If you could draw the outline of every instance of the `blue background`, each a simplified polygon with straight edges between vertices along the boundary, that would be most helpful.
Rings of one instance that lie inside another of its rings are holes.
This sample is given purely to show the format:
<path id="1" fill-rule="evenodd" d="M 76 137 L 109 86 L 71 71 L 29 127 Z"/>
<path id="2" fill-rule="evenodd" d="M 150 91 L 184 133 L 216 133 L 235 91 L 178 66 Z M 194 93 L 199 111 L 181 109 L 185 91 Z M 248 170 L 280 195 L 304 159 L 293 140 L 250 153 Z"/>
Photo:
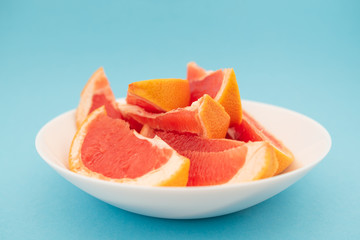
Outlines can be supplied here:
<path id="1" fill-rule="evenodd" d="M 222 239 L 360 239 L 359 127 L 360 117 L 360 1 L 184 1 L 171 2 L 167 1 L 5 1 L 0 1 L 0 130 L 0 239 L 112 239 L 116 238 L 149 239 L 183 239 L 187 238 Z M 307 115 L 323 124 L 331 134 L 333 142 L 331 151 L 321 164 L 296 184 L 273 198 L 243 211 L 221 217 L 199 220 L 169 220 L 146 217 L 130 213 L 101 202 L 78 189 L 56 174 L 37 154 L 34 145 L 35 134 L 50 119 L 77 106 L 80 92 L 91 74 L 100 66 L 104 67 L 116 96 L 123 97 L 130 82 L 154 78 L 185 77 L 186 65 L 191 60 L 208 69 L 233 67 L 236 72 L 242 98 L 265 102 L 289 108 Z"/>

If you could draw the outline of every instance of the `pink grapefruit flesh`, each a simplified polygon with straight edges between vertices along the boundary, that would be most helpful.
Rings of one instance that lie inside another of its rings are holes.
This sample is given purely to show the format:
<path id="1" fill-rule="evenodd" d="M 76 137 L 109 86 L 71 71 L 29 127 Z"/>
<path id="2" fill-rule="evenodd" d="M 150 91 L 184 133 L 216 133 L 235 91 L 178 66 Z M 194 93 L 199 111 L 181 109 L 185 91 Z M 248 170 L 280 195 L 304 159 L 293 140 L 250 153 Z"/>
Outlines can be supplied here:
<path id="1" fill-rule="evenodd" d="M 190 106 L 169 111 L 165 113 L 150 113 L 146 111 L 138 106 L 126 104 L 119 104 L 119 108 L 125 118 L 131 118 L 144 125 L 148 124 L 151 128 L 169 131 L 186 132 L 192 133 L 209 138 L 224 138 L 228 129 L 230 118 L 221 105 L 215 101 L 208 95 L 204 95 L 202 98 L 195 102 Z"/>
<path id="2" fill-rule="evenodd" d="M 189 160 L 180 155 L 162 140 L 157 137 L 152 139 L 143 137 L 129 128 L 129 124 L 125 121 L 121 119 L 108 116 L 104 107 L 100 107 L 92 112 L 85 120 L 76 133 L 71 146 L 69 158 L 69 169 L 83 175 L 105 180 L 111 181 L 153 186 L 185 186 L 188 180 Z"/>
<path id="3" fill-rule="evenodd" d="M 82 160 L 85 166 L 92 171 L 100 173 L 110 178 L 136 178 L 162 166 L 174 152 L 170 149 L 164 149 L 154 148 L 150 142 L 137 137 L 130 131 L 129 126 L 125 121 L 118 119 L 114 119 L 104 115 L 94 120 L 89 127 L 81 149 Z M 143 161 L 146 157 L 147 161 Z M 148 154 L 150 152 L 153 154 Z"/>
<path id="4" fill-rule="evenodd" d="M 230 117 L 230 126 L 236 125 L 241 123 L 242 117 L 242 108 L 239 89 L 238 86 L 235 73 L 233 69 L 222 69 L 215 71 L 206 71 L 192 62 L 188 64 L 188 72 L 187 74 L 190 87 L 190 96 L 191 102 L 195 101 L 199 98 L 205 94 L 209 94 L 212 98 L 223 106 Z"/>
<path id="5" fill-rule="evenodd" d="M 88 81 L 81 93 L 80 101 L 78 107 L 76 111 L 76 123 L 78 128 L 88 115 L 96 109 L 106 104 L 109 105 L 114 104 L 115 100 L 115 97 L 112 91 L 108 80 L 102 67 L 100 67 L 91 77 Z"/>
<path id="6" fill-rule="evenodd" d="M 197 136 L 193 134 L 170 132 L 155 130 L 150 131 L 147 126 L 143 132 L 152 136 L 155 134 L 163 140 L 182 155 L 190 159 L 190 165 L 188 186 L 200 186 L 224 184 L 231 182 L 236 183 L 260 179 L 272 176 L 277 169 L 278 165 L 273 150 L 268 143 L 264 142 L 254 143 L 246 143 L 238 141 L 226 139 L 209 139 Z"/>
<path id="7" fill-rule="evenodd" d="M 265 141 L 270 143 L 274 147 L 275 151 L 279 164 L 278 170 L 277 170 L 276 174 L 278 174 L 285 170 L 293 161 L 294 157 L 290 150 L 279 140 L 268 131 L 257 121 L 250 114 L 243 110 L 243 119 L 241 124 L 230 127 L 228 131 L 228 135 L 233 139 L 246 142 L 250 142 Z"/>

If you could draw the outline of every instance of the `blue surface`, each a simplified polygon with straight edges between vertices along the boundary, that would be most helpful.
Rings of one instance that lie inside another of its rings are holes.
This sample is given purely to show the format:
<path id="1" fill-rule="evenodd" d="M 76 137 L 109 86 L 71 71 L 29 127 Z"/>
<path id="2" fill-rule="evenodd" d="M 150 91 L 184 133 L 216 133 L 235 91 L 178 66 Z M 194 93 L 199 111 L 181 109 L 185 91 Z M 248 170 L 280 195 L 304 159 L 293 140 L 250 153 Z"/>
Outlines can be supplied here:
<path id="1" fill-rule="evenodd" d="M 72 1 L 0 1 L 0 109 L 1 113 L 0 158 L 1 162 L 0 187 L 0 239 L 194 239 L 198 238 L 211 239 L 360 239 L 360 188 L 359 173 L 360 167 L 359 150 L 360 96 L 360 1 L 276 1 L 180 1 L 170 3 L 166 1 L 113 1 L 76 2 Z M 153 78 L 185 77 L 186 63 L 193 60 L 209 69 L 233 67 L 237 75 L 242 98 L 265 102 L 286 107 L 310 116 L 325 126 L 333 138 L 333 147 L 325 160 L 299 182 L 273 198 L 243 211 L 221 217 L 199 220 L 168 220 L 145 217 L 118 209 L 89 196 L 60 177 L 37 155 L 34 145 L 35 133 L 50 119 L 77 106 L 81 89 L 92 73 L 100 66 L 104 67 L 117 98 L 124 96 L 129 82 Z"/>

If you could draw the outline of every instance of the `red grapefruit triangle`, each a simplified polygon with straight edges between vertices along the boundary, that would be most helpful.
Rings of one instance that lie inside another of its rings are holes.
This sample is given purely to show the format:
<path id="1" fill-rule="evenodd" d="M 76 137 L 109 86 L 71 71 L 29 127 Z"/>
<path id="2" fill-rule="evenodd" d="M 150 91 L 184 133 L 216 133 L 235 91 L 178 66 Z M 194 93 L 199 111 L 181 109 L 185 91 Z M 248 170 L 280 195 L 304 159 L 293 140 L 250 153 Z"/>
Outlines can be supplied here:
<path id="1" fill-rule="evenodd" d="M 242 108 L 239 89 L 238 86 L 234 70 L 232 68 L 228 69 L 222 69 L 215 71 L 206 71 L 198 66 L 194 62 L 188 63 L 188 70 L 187 75 L 190 86 L 190 97 L 191 101 L 195 101 L 199 98 L 205 94 L 208 94 L 224 107 L 226 112 L 230 115 L 230 125 L 240 124 L 242 117 Z"/>
<path id="2" fill-rule="evenodd" d="M 202 186 L 235 183 L 251 181 L 265 178 L 273 176 L 277 169 L 278 163 L 273 148 L 267 142 L 246 143 L 238 141 L 226 139 L 207 139 L 191 134 L 169 132 L 154 130 L 151 132 L 148 128 L 145 132 L 151 136 L 155 134 L 167 143 L 179 153 L 184 156 L 190 159 L 190 163 L 189 178 L 187 186 Z"/>
<path id="3" fill-rule="evenodd" d="M 85 119 L 91 112 L 100 107 L 106 104 L 109 106 L 115 104 L 115 97 L 112 91 L 108 80 L 102 67 L 100 67 L 91 77 L 86 84 L 83 89 L 80 96 L 80 101 L 76 111 L 76 124 L 78 128 Z"/>
<path id="4" fill-rule="evenodd" d="M 233 139 L 246 142 L 251 142 L 264 141 L 269 142 L 274 149 L 276 156 L 278 160 L 278 164 L 279 166 L 276 175 L 282 172 L 294 161 L 294 157 L 291 151 L 279 140 L 269 132 L 258 122 L 250 114 L 243 110 L 243 119 L 241 124 L 230 127 L 228 131 L 230 137 Z"/>
<path id="5" fill-rule="evenodd" d="M 83 175 L 105 180 L 109 181 L 133 184 L 153 186 L 182 186 L 186 185 L 188 178 L 189 160 L 180 155 L 159 138 L 147 139 L 129 128 L 129 124 L 121 119 L 108 117 L 104 107 L 100 107 L 91 113 L 86 119 L 78 130 L 73 140 L 70 151 L 69 160 L 69 166 L 70 170 Z"/>

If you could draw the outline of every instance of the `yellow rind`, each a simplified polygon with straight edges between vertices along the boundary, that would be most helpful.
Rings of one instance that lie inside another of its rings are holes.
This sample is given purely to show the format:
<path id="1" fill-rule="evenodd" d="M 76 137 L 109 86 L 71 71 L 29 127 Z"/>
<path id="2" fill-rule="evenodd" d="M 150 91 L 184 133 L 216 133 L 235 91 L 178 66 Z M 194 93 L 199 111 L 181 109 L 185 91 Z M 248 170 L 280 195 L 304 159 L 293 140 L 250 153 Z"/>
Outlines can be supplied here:
<path id="1" fill-rule="evenodd" d="M 199 117 L 204 130 L 204 136 L 210 138 L 225 138 L 229 125 L 230 121 L 230 117 L 226 112 L 223 106 L 211 98 L 209 95 L 205 94 L 199 110 Z"/>
<path id="2" fill-rule="evenodd" d="M 160 109 L 166 112 L 174 109 L 188 106 L 190 103 L 190 89 L 188 80 L 169 78 L 171 79 L 155 79 L 140 81 L 129 84 L 128 90 L 128 94 L 135 96 L 154 105 L 155 108 Z"/>
<path id="3" fill-rule="evenodd" d="M 230 69 L 224 69 L 224 79 L 221 87 L 219 91 L 214 99 L 224 107 L 226 112 L 229 114 L 230 118 L 230 126 L 232 126 L 236 124 L 240 124 L 242 120 L 242 108 L 240 94 L 234 70 L 232 68 Z"/>

